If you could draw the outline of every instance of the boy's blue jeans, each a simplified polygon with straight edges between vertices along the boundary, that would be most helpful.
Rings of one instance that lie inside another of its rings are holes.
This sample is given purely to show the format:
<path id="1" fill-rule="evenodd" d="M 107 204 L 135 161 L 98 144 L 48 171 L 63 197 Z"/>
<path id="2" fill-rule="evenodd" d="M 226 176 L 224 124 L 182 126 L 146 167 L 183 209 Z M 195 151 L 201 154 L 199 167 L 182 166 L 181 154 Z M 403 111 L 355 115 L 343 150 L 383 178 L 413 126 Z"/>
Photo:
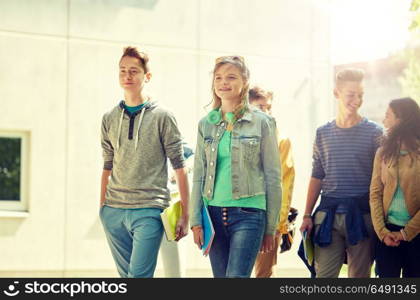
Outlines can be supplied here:
<path id="1" fill-rule="evenodd" d="M 153 277 L 156 266 L 158 253 L 163 234 L 163 227 L 160 216 L 162 210 L 157 208 L 125 209 L 103 206 L 100 210 L 100 216 L 112 255 L 116 264 L 118 272 L 121 277 Z"/>
<path id="2" fill-rule="evenodd" d="M 266 214 L 264 210 L 254 208 L 224 207 L 208 206 L 209 212 L 215 231 L 215 236 L 209 254 L 214 277 L 250 277 L 255 261 L 263 239 L 266 225 Z"/>

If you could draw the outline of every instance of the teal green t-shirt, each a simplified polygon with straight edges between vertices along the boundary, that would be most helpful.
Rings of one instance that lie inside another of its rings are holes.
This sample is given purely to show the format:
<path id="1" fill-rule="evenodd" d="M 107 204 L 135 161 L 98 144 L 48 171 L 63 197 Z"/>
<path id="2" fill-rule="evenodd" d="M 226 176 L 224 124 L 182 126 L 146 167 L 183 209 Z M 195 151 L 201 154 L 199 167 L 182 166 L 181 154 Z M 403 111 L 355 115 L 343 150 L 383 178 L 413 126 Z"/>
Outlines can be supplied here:
<path id="1" fill-rule="evenodd" d="M 389 208 L 388 211 L 387 221 L 392 224 L 394 224 L 400 226 L 405 226 L 411 218 L 411 217 L 408 212 L 405 202 L 403 191 L 399 183 L 398 182 L 397 190 L 396 190 Z M 401 150 L 401 155 L 406 155 L 408 151 L 406 151 Z"/>
<path id="2" fill-rule="evenodd" d="M 231 166 L 231 132 L 226 129 L 219 143 L 218 148 L 215 183 L 213 199 L 209 200 L 204 197 L 204 202 L 208 205 L 222 207 L 245 207 L 256 208 L 266 210 L 266 204 L 265 195 L 257 195 L 255 196 L 237 199 L 233 199 L 232 195 Z"/>
<path id="3" fill-rule="evenodd" d="M 142 109 L 143 107 L 147 102 L 147 101 L 137 106 L 127 106 L 124 101 L 124 110 L 125 108 L 128 112 L 133 113 L 134 113 Z"/>
<path id="4" fill-rule="evenodd" d="M 389 223 L 394 224 L 400 226 L 405 226 L 411 218 L 406 207 L 404 196 L 400 185 L 398 185 L 397 189 L 394 195 L 389 209 L 387 218 Z"/>

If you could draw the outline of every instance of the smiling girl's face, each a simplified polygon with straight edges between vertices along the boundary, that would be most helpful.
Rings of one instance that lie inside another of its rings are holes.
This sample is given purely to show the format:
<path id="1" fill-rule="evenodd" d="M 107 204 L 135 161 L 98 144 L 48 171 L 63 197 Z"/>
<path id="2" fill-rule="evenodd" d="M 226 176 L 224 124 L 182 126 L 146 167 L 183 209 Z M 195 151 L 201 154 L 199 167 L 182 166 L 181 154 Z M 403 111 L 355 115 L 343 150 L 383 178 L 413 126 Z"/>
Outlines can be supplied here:
<path id="1" fill-rule="evenodd" d="M 383 121 L 383 123 L 386 129 L 390 129 L 392 128 L 400 122 L 400 121 L 396 116 L 391 107 L 388 107 L 387 111 L 386 112 L 385 117 Z"/>
<path id="2" fill-rule="evenodd" d="M 236 66 L 232 64 L 227 63 L 220 66 L 216 71 L 214 75 L 214 81 L 213 83 L 214 87 L 214 91 L 218 97 L 219 97 L 223 100 L 229 100 L 240 101 L 240 97 L 242 90 L 244 87 L 244 81 L 241 74 L 240 70 Z"/>

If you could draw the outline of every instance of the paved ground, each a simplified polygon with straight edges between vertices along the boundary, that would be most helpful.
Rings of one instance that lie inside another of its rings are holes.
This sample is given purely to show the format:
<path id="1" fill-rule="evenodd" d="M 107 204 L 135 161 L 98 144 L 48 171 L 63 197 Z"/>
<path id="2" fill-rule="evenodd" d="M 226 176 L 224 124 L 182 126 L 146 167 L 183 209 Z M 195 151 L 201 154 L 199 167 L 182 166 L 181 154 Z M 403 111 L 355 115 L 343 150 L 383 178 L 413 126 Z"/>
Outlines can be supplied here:
<path id="1" fill-rule="evenodd" d="M 0 271 L 0 277 L 5 278 L 57 278 L 55 277 L 61 278 L 65 277 L 76 278 L 99 278 L 118 277 L 117 273 L 113 270 L 98 270 L 94 271 L 68 271 L 64 272 L 56 271 Z M 285 269 L 277 268 L 275 277 L 290 278 L 305 277 L 309 277 L 309 272 L 304 269 Z M 185 275 L 182 277 L 193 278 L 212 278 L 212 273 L 210 269 L 191 269 L 185 271 Z M 160 277 L 165 277 L 163 270 L 159 269 L 155 271 L 155 277 L 162 278 Z"/>
<path id="2" fill-rule="evenodd" d="M 0 271 L 0 278 L 66 278 L 100 278 L 119 277 L 115 270 L 95 270 L 93 271 L 67 271 L 63 272 L 57 271 Z M 309 278 L 310 276 L 308 269 L 288 269 L 279 267 L 275 269 L 275 277 L 280 278 Z M 185 271 L 183 277 L 190 278 L 212 278 L 212 273 L 210 269 L 190 269 Z M 347 265 L 343 265 L 340 274 L 340 278 L 344 278 L 347 277 Z M 165 277 L 163 269 L 157 269 L 154 277 L 161 278 Z M 373 267 L 371 277 L 374 277 Z M 251 277 L 254 277 L 253 273 Z"/>

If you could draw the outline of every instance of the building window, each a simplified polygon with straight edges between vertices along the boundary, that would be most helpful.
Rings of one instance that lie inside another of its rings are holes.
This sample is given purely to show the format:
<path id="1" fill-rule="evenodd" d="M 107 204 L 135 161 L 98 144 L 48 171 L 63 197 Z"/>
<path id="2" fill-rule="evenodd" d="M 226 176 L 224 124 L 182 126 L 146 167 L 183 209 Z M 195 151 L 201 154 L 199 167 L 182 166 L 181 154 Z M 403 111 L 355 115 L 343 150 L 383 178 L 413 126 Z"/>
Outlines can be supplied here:
<path id="1" fill-rule="evenodd" d="M 27 211 L 27 175 L 28 139 L 28 134 L 24 132 L 8 132 L 0 131 L 0 210 L 17 211 Z"/>

